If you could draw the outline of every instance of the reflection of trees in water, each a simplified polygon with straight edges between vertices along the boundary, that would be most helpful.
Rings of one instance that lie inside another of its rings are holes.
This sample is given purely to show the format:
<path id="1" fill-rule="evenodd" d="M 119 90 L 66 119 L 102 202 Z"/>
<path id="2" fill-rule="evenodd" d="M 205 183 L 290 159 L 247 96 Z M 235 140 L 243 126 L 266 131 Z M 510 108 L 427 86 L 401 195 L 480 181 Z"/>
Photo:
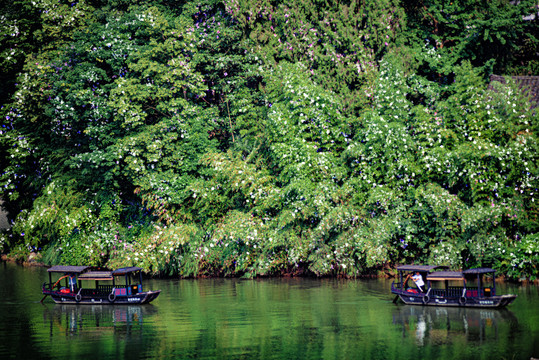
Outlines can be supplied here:
<path id="1" fill-rule="evenodd" d="M 462 339 L 466 341 L 481 342 L 488 340 L 495 340 L 499 338 L 500 329 L 504 327 L 513 328 L 518 325 L 516 317 L 508 309 L 479 309 L 452 307 L 408 306 L 398 306 L 393 313 L 393 323 L 402 326 L 403 337 L 413 334 L 418 345 L 422 346 L 428 343 L 435 345 L 450 343 Z"/>
<path id="2" fill-rule="evenodd" d="M 156 311 L 151 305 L 137 306 L 86 305 L 82 306 L 78 305 L 56 305 L 51 309 L 46 308 L 43 314 L 44 320 L 50 323 L 51 336 L 56 333 L 64 332 L 67 335 L 93 335 L 97 336 L 101 333 L 107 333 L 112 332 L 119 334 L 131 335 L 133 332 L 142 331 L 143 317 Z"/>

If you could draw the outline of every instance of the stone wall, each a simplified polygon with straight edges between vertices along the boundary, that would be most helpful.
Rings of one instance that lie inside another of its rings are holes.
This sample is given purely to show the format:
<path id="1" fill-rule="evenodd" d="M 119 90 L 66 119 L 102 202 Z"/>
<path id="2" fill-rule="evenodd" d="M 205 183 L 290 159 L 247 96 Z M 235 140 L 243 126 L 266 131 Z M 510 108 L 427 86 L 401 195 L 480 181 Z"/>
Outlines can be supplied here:
<path id="1" fill-rule="evenodd" d="M 9 227 L 9 225 L 7 217 L 5 212 L 2 207 L 2 201 L 0 198 L 0 230 L 3 229 L 8 229 Z"/>

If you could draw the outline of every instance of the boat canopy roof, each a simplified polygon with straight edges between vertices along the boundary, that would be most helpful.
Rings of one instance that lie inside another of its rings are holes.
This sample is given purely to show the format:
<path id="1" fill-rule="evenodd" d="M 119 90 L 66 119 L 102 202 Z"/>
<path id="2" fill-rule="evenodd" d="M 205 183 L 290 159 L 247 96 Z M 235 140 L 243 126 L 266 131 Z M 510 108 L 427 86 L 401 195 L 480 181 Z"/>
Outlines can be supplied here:
<path id="1" fill-rule="evenodd" d="M 427 275 L 427 280 L 432 280 L 436 281 L 443 280 L 463 280 L 465 275 L 461 272 L 447 271 L 440 271 L 438 272 L 434 272 Z"/>
<path id="2" fill-rule="evenodd" d="M 481 274 L 494 273 L 495 271 L 494 269 L 490 268 L 473 268 L 471 269 L 465 270 L 462 272 L 466 275 L 474 274 L 475 275 Z"/>
<path id="3" fill-rule="evenodd" d="M 120 276 L 131 273 L 143 270 L 142 268 L 138 267 L 126 267 L 117 269 L 113 271 L 107 270 L 92 270 L 96 268 L 89 266 L 72 266 L 59 265 L 50 267 L 47 271 L 49 272 L 53 272 L 71 274 L 75 274 L 79 275 L 79 279 L 86 280 L 104 280 L 109 277 L 112 281 L 112 276 Z"/>
<path id="4" fill-rule="evenodd" d="M 84 273 L 79 276 L 78 277 L 79 280 L 113 280 L 112 272 L 110 271 L 89 271 Z"/>
<path id="5" fill-rule="evenodd" d="M 120 276 L 135 272 L 140 271 L 143 269 L 139 267 L 123 267 L 125 268 L 120 268 L 113 271 L 112 274 L 112 275 L 116 276 Z"/>
<path id="6" fill-rule="evenodd" d="M 56 265 L 58 266 L 53 266 L 47 269 L 48 272 L 69 273 L 78 274 L 82 273 L 87 270 L 90 266 L 74 266 Z"/>
<path id="7" fill-rule="evenodd" d="M 397 267 L 398 272 L 399 271 L 414 271 L 425 272 L 429 272 L 433 271 L 437 269 L 446 269 L 450 268 L 448 266 L 438 265 L 432 265 L 434 266 L 428 265 L 402 265 Z"/>

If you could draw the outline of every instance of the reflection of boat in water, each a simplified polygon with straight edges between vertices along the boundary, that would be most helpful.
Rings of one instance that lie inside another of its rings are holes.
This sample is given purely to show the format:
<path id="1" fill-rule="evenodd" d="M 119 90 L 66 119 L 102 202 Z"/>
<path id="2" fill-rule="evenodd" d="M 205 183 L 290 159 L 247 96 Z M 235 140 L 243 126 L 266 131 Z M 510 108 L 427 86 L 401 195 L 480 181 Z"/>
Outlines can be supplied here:
<path id="1" fill-rule="evenodd" d="M 82 306 L 63 304 L 61 305 L 56 305 L 51 309 L 46 308 L 43 315 L 46 322 L 49 321 L 52 329 L 57 328 L 69 334 L 80 334 L 112 331 L 116 333 L 121 332 L 128 334 L 138 330 L 142 331 L 143 317 L 156 312 L 155 308 L 150 305 L 141 306 L 137 305 L 130 305 L 118 307 L 113 307 L 105 305 L 96 305 Z"/>
<path id="2" fill-rule="evenodd" d="M 421 307 L 405 305 L 396 307 L 393 313 L 393 324 L 402 326 L 403 336 L 407 333 L 414 332 L 418 344 L 423 346 L 425 342 L 440 344 L 453 342 L 460 338 L 468 341 L 485 340 L 489 339 L 494 340 L 498 339 L 499 330 L 502 326 L 511 328 L 519 324 L 513 313 L 506 309 L 489 309 L 458 307 Z"/>

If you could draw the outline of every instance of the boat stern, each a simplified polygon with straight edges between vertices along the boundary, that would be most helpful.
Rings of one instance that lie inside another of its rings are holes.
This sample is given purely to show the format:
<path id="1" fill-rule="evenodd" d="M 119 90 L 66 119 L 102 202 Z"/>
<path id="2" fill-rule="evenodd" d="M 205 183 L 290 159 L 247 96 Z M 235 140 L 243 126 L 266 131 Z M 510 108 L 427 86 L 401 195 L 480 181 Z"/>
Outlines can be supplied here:
<path id="1" fill-rule="evenodd" d="M 154 291 L 148 291 L 146 292 L 144 297 L 141 302 L 142 304 L 146 304 L 149 303 L 154 300 L 158 297 L 161 291 L 162 290 L 158 290 Z"/>

